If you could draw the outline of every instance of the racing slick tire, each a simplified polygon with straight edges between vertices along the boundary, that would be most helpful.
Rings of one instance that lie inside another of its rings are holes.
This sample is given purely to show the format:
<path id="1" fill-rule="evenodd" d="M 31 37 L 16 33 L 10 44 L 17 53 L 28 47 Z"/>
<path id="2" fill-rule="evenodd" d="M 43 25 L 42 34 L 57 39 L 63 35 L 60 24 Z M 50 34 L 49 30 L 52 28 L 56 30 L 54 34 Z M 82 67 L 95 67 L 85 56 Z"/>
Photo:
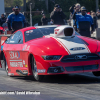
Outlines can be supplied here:
<path id="1" fill-rule="evenodd" d="M 98 72 L 92 72 L 94 76 L 100 76 L 100 71 L 96 71 Z"/>
<path id="2" fill-rule="evenodd" d="M 32 72 L 35 80 L 38 81 L 42 81 L 44 77 L 44 75 L 38 75 L 37 71 L 37 67 L 36 62 L 33 56 L 32 58 L 32 64 L 31 62 L 32 66 Z"/>
<path id="3" fill-rule="evenodd" d="M 3 58 L 3 62 L 5 70 L 7 74 L 8 77 L 8 66 L 4 55 Z"/>

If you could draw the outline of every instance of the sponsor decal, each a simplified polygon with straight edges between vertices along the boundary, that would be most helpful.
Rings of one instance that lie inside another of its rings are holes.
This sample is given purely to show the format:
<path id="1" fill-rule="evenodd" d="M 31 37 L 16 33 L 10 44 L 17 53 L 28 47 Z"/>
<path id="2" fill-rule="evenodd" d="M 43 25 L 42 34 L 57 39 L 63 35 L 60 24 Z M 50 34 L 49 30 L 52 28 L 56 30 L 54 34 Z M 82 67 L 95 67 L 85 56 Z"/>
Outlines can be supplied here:
<path id="1" fill-rule="evenodd" d="M 23 64 L 25 65 L 25 60 L 23 60 Z"/>
<path id="2" fill-rule="evenodd" d="M 14 51 L 10 51 L 9 53 L 10 55 L 10 59 L 16 59 L 20 58 L 20 54 L 19 51 L 15 51 L 14 53 Z"/>
<path id="3" fill-rule="evenodd" d="M 59 31 L 61 29 L 56 29 L 53 31 Z"/>
<path id="4" fill-rule="evenodd" d="M 30 30 L 30 33 L 34 32 L 32 31 L 34 30 Z"/>
<path id="5" fill-rule="evenodd" d="M 28 67 L 26 64 L 25 67 Z"/>
<path id="6" fill-rule="evenodd" d="M 47 70 L 44 69 L 38 69 L 38 73 L 43 73 Z"/>
<path id="7" fill-rule="evenodd" d="M 10 66 L 13 67 L 23 67 L 23 63 L 21 62 L 10 62 Z"/>
<path id="8" fill-rule="evenodd" d="M 24 45 L 22 50 L 29 50 L 30 46 Z"/>
<path id="9" fill-rule="evenodd" d="M 17 59 L 19 60 L 8 60 L 11 61 L 22 61 L 22 59 Z"/>
<path id="10" fill-rule="evenodd" d="M 26 44 L 24 45 L 22 50 L 25 50 L 27 46 Z"/>
<path id="11" fill-rule="evenodd" d="M 29 33 L 29 31 L 26 31 L 26 33 Z"/>
<path id="12" fill-rule="evenodd" d="M 14 73 L 8 73 L 9 76 L 14 75 Z"/>
<path id="13" fill-rule="evenodd" d="M 32 30 L 28 30 L 30 31 L 26 31 L 26 33 L 32 33 L 34 31 Z"/>
<path id="14" fill-rule="evenodd" d="M 14 43 L 16 41 L 10 41 L 10 43 Z"/>
<path id="15" fill-rule="evenodd" d="M 80 50 L 84 50 L 86 48 L 80 47 L 77 47 L 69 49 L 73 51 Z"/>
<path id="16" fill-rule="evenodd" d="M 61 29 L 55 29 L 54 32 L 55 30 L 55 34 L 57 34 L 57 32 Z"/>
<path id="17" fill-rule="evenodd" d="M 26 50 L 29 50 L 30 46 L 28 46 L 27 45 Z"/>

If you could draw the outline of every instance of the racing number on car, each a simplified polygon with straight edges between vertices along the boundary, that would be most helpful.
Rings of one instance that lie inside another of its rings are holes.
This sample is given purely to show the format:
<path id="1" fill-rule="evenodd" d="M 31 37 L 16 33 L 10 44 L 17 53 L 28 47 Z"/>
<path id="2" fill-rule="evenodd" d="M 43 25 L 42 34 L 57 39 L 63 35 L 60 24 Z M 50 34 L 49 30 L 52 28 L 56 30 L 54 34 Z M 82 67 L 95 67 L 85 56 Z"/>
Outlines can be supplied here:
<path id="1" fill-rule="evenodd" d="M 17 50 L 17 52 L 10 51 L 12 52 L 9 52 L 10 56 L 10 59 L 16 59 L 20 58 L 20 54 Z"/>

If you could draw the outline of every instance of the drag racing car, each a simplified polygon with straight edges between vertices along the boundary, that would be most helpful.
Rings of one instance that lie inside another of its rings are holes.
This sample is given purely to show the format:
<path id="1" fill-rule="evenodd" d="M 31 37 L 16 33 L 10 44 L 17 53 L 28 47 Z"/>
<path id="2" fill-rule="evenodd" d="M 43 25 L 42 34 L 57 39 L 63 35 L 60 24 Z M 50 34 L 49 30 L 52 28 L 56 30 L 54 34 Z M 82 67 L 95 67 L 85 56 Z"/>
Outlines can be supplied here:
<path id="1" fill-rule="evenodd" d="M 57 25 L 53 25 L 49 26 L 42 26 L 30 27 L 24 28 L 19 30 L 13 34 L 7 39 L 5 41 L 1 46 L 1 60 L 4 60 L 4 66 L 6 70 L 7 74 L 7 75 L 12 76 L 34 76 L 34 77 L 37 81 L 41 81 L 45 75 L 49 75 L 68 74 L 73 73 L 92 72 L 96 76 L 100 76 L 100 41 L 90 38 L 81 36 L 76 32 L 75 31 L 73 27 L 66 25 L 59 26 Z"/>

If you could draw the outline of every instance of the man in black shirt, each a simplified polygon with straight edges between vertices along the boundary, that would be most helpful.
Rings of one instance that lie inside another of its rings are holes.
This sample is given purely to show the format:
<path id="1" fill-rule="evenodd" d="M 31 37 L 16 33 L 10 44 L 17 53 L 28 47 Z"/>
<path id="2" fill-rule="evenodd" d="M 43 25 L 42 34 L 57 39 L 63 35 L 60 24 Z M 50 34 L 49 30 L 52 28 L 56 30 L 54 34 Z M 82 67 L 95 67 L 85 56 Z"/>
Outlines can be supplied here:
<path id="1" fill-rule="evenodd" d="M 41 19 L 42 25 L 47 25 L 48 24 L 48 20 L 45 15 L 44 13 L 43 16 Z"/>
<path id="2" fill-rule="evenodd" d="M 4 25 L 2 24 L 6 22 L 6 17 L 5 19 L 4 14 L 2 14 L 0 20 L 0 26 Z"/>
<path id="3" fill-rule="evenodd" d="M 57 24 L 60 25 L 65 25 L 64 20 L 66 17 L 66 16 L 63 12 L 59 5 L 57 4 L 55 4 L 54 8 L 55 9 L 51 12 L 50 17 L 53 21 L 55 25 L 56 24 L 57 26 Z"/>

